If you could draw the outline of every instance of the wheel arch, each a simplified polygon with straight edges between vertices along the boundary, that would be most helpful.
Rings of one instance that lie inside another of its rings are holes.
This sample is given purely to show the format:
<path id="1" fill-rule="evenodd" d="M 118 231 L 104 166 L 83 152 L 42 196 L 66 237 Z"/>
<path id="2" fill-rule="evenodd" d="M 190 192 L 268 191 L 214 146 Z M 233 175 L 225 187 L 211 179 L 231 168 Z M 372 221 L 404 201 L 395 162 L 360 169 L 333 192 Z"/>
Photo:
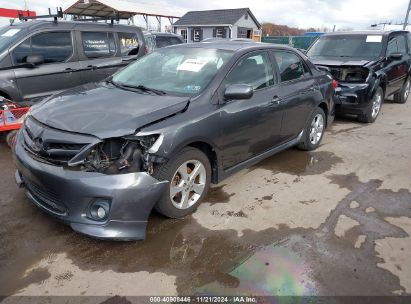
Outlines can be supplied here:
<path id="1" fill-rule="evenodd" d="M 218 183 L 218 171 L 219 157 L 217 153 L 215 148 L 209 143 L 205 141 L 199 140 L 195 141 L 193 141 L 185 145 L 187 146 L 184 147 L 192 147 L 197 149 L 201 151 L 206 155 L 209 160 L 212 172 L 211 181 L 211 182 L 215 184 Z"/>

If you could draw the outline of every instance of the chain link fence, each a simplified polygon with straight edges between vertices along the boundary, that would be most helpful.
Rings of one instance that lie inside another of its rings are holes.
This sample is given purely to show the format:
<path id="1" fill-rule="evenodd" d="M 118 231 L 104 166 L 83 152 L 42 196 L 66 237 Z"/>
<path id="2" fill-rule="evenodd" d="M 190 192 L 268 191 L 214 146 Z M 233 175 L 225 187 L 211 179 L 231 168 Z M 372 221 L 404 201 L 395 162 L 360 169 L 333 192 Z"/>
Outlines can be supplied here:
<path id="1" fill-rule="evenodd" d="M 289 45 L 295 48 L 306 49 L 320 36 L 264 36 L 266 37 L 262 37 L 262 42 L 278 44 L 284 44 Z"/>

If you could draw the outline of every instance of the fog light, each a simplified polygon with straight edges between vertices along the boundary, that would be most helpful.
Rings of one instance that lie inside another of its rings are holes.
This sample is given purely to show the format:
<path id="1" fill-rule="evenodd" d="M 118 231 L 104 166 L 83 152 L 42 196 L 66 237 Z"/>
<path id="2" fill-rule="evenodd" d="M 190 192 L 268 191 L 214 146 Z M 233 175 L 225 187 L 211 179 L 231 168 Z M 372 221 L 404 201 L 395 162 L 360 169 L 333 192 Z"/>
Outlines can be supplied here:
<path id="1" fill-rule="evenodd" d="M 110 202 L 107 200 L 97 200 L 90 206 L 88 214 L 88 217 L 94 220 L 98 221 L 102 221 L 107 219 L 109 214 L 110 208 Z"/>
<path id="2" fill-rule="evenodd" d="M 104 208 L 103 207 L 99 207 L 97 211 L 97 215 L 100 219 L 104 219 L 106 216 L 106 212 Z"/>

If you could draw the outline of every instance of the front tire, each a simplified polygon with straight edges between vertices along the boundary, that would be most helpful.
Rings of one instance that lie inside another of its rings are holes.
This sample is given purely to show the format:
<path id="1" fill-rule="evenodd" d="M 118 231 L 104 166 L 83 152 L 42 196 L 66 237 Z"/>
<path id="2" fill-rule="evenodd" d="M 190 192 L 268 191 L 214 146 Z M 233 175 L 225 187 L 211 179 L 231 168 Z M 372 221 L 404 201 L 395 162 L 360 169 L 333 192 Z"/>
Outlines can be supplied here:
<path id="1" fill-rule="evenodd" d="M 409 76 L 402 87 L 402 88 L 400 92 L 394 95 L 394 101 L 397 103 L 401 104 L 405 104 L 406 103 L 410 93 L 411 89 L 411 79 Z"/>
<path id="2" fill-rule="evenodd" d="M 156 168 L 153 176 L 159 180 L 168 180 L 169 184 L 167 189 L 155 206 L 155 209 L 160 213 L 171 218 L 178 218 L 183 217 L 195 211 L 207 194 L 211 180 L 211 166 L 208 157 L 201 151 L 192 147 L 185 147 L 176 157 L 171 159 L 165 163 Z"/>
<path id="3" fill-rule="evenodd" d="M 314 110 L 309 119 L 306 128 L 304 129 L 302 141 L 299 143 L 298 148 L 302 150 L 309 151 L 315 150 L 320 144 L 324 134 L 326 126 L 326 119 L 324 111 L 319 107 Z"/>
<path id="4" fill-rule="evenodd" d="M 378 87 L 375 92 L 370 104 L 366 110 L 366 113 L 363 114 L 358 116 L 358 120 L 361 122 L 366 123 L 374 123 L 377 118 L 380 112 L 384 99 L 384 93 L 381 87 Z"/>

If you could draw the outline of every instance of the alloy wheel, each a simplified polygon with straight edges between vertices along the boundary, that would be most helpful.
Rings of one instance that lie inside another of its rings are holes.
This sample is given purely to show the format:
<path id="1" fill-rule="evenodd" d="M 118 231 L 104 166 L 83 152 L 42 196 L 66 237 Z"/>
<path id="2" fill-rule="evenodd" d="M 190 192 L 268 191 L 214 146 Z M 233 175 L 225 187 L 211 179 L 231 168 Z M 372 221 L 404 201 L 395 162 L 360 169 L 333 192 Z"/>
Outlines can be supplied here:
<path id="1" fill-rule="evenodd" d="M 411 87 L 411 80 L 409 79 L 408 79 L 405 85 L 404 96 L 404 100 L 406 101 L 410 93 Z"/>
<path id="2" fill-rule="evenodd" d="M 319 114 L 317 114 L 314 118 L 311 124 L 310 135 L 309 137 L 310 139 L 311 144 L 316 145 L 320 140 L 322 136 L 324 129 L 324 120 L 323 115 Z"/>
<path id="3" fill-rule="evenodd" d="M 187 209 L 196 204 L 202 195 L 204 191 L 206 183 L 207 177 L 205 166 L 198 160 L 190 160 L 185 162 L 178 168 L 174 174 L 170 184 L 170 198 L 174 206 L 179 209 Z"/>
<path id="4" fill-rule="evenodd" d="M 376 118 L 378 115 L 381 108 L 382 101 L 382 97 L 381 93 L 377 91 L 377 92 L 374 97 L 373 100 L 372 106 L 372 110 L 371 114 L 372 118 Z"/>

